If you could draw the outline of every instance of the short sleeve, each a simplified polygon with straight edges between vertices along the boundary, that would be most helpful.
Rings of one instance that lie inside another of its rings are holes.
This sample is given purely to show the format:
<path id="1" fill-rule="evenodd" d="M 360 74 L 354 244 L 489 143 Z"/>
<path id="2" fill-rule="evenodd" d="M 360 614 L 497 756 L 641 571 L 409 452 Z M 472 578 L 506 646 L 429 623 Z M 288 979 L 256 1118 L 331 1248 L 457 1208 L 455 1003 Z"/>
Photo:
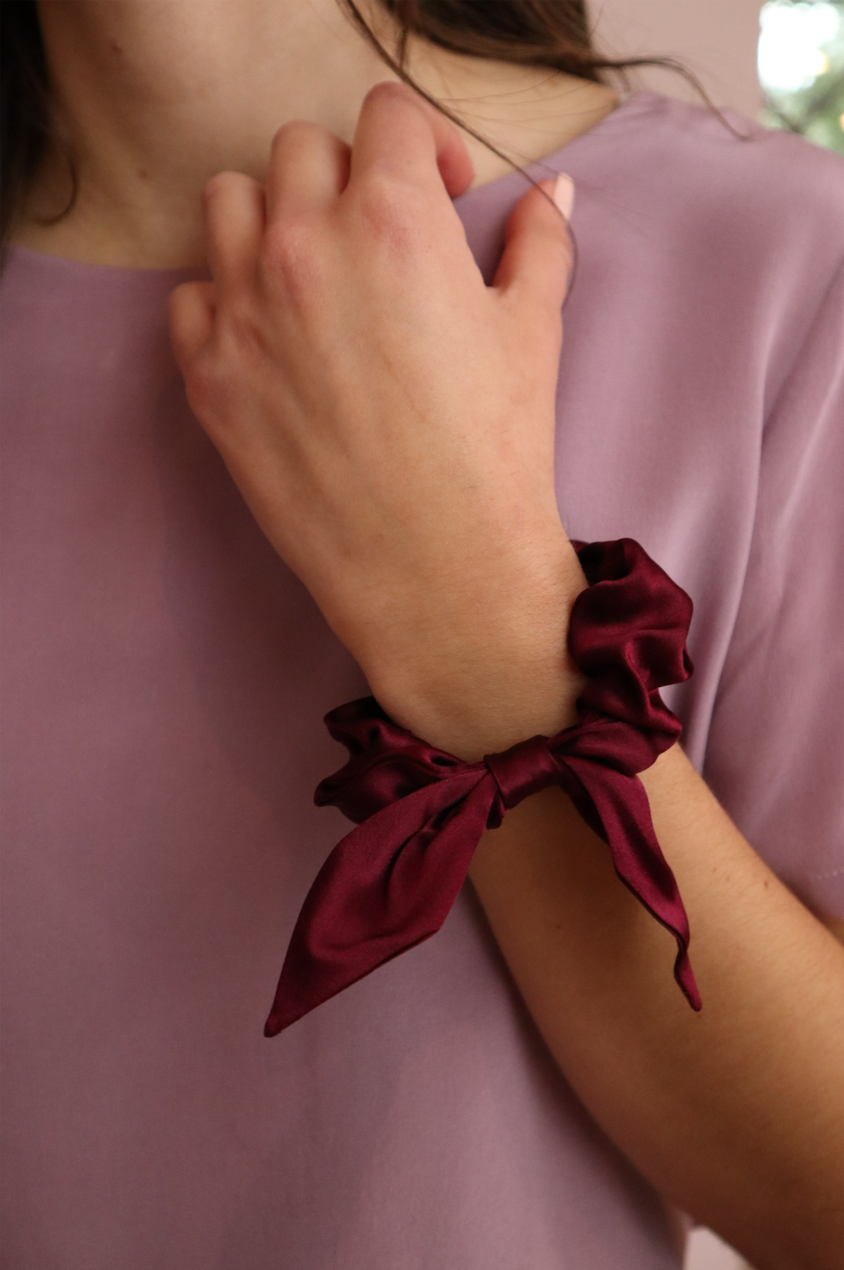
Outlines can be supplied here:
<path id="1" fill-rule="evenodd" d="M 835 273 L 802 343 L 795 350 L 788 376 L 766 413 L 754 530 L 742 595 L 713 713 L 704 766 L 706 780 L 756 850 L 791 889 L 815 912 L 844 919 L 844 265 Z"/>

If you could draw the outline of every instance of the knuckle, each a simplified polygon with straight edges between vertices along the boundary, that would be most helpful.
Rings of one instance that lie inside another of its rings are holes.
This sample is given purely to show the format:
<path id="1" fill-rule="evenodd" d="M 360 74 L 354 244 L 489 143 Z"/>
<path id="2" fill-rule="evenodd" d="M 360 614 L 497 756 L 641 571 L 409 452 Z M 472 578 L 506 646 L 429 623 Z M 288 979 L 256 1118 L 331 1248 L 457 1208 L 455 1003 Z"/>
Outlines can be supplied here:
<path id="1" fill-rule="evenodd" d="M 394 178 L 374 177 L 368 180 L 358 193 L 358 213 L 366 228 L 390 247 L 405 249 L 413 242 L 418 240 L 424 230 L 425 218 L 419 191 L 413 187 Z"/>
<path id="2" fill-rule="evenodd" d="M 222 172 L 214 175 L 207 181 L 203 189 L 203 197 L 206 202 L 214 201 L 222 192 L 224 194 L 230 186 L 232 173 Z"/>
<path id="3" fill-rule="evenodd" d="M 231 374 L 231 368 L 240 362 L 248 361 L 251 356 L 262 349 L 264 344 L 264 328 L 251 303 L 246 300 L 235 300 L 228 305 L 221 327 L 221 338 L 218 345 L 216 372 L 228 379 Z"/>
<path id="4" fill-rule="evenodd" d="M 225 429 L 226 425 L 237 413 L 233 406 L 243 384 L 261 362 L 265 349 L 264 331 L 250 302 L 233 300 L 228 302 L 221 312 L 213 338 L 192 360 L 185 371 L 185 382 L 189 400 L 194 412 L 207 429 L 217 432 Z"/>
<path id="5" fill-rule="evenodd" d="M 214 200 L 221 196 L 225 196 L 246 184 L 254 184 L 253 180 L 245 174 L 233 171 L 224 171 L 216 174 L 209 179 L 204 186 L 203 194 L 206 201 Z"/>
<path id="6" fill-rule="evenodd" d="M 281 284 L 287 291 L 295 293 L 313 286 L 318 275 L 319 239 L 317 228 L 308 217 L 287 217 L 266 229 L 261 258 L 261 270 L 267 278 Z"/>
<path id="7" fill-rule="evenodd" d="M 376 128 L 392 135 L 400 134 L 405 142 L 410 144 L 430 135 L 432 122 L 442 122 L 442 118 L 434 108 L 406 85 L 401 83 L 383 82 L 374 86 L 365 95 L 360 115 L 372 115 L 376 121 Z"/>
<path id="8" fill-rule="evenodd" d="M 363 104 L 379 104 L 383 103 L 394 105 L 399 102 L 408 102 L 416 104 L 416 96 L 410 88 L 405 84 L 387 81 L 382 81 L 370 88 L 365 95 Z"/>
<path id="9" fill-rule="evenodd" d="M 316 135 L 322 135 L 324 130 L 318 125 L 309 121 L 298 119 L 287 121 L 279 127 L 273 136 L 271 144 L 271 154 L 274 159 L 281 157 L 292 150 L 297 150 L 303 147 L 311 145 Z"/>

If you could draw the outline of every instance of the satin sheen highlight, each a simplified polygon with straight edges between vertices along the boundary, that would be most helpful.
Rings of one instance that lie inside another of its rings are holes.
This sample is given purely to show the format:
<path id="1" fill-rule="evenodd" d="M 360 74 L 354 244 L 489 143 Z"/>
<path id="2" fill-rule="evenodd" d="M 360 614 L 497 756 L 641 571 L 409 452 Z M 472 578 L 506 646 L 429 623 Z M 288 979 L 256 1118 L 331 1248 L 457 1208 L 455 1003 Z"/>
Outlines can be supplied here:
<path id="1" fill-rule="evenodd" d="M 574 545 L 589 586 L 577 596 L 572 611 L 567 645 L 575 662 L 591 679 L 576 703 L 581 722 L 551 737 L 536 736 L 470 764 L 430 745 L 393 723 L 370 696 L 330 711 L 325 721 L 332 735 L 349 749 L 347 765 L 317 786 L 315 803 L 338 806 L 357 826 L 332 850 L 303 903 L 290 942 L 264 1035 L 272 1037 L 323 1002 L 439 930 L 458 895 L 482 833 L 499 826 L 506 811 L 543 788 L 558 784 L 571 798 L 583 819 L 609 846 L 618 875 L 655 918 L 674 934 L 678 945 L 674 976 L 694 1010 L 702 1006 L 688 957 L 689 925 L 676 882 L 656 840 L 646 792 L 638 776 L 678 739 L 682 725 L 660 698 L 659 687 L 688 680 L 693 668 L 685 646 L 692 613 L 692 599 L 632 539 Z"/>

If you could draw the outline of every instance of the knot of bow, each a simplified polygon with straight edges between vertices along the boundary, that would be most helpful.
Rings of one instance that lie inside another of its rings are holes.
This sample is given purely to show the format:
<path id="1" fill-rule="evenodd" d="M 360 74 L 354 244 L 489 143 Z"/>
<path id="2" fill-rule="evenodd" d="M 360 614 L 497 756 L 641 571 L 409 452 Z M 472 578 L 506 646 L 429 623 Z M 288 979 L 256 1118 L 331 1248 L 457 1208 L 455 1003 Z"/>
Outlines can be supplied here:
<path id="1" fill-rule="evenodd" d="M 684 645 L 692 612 L 691 599 L 629 538 L 610 543 L 575 544 L 589 587 L 577 596 L 570 619 L 569 648 L 575 662 L 590 678 L 578 702 L 579 723 L 551 737 L 535 736 L 472 764 L 429 745 L 393 723 L 371 696 L 346 704 L 325 716 L 331 736 L 345 744 L 351 756 L 345 766 L 317 787 L 315 802 L 339 807 L 356 825 L 331 852 L 307 895 L 293 932 L 265 1032 L 270 1037 L 381 965 L 439 931 L 464 882 L 473 853 L 484 830 L 498 828 L 505 813 L 534 792 L 556 784 L 570 796 L 582 817 L 609 846 L 617 873 L 650 912 L 677 937 L 675 978 L 694 1009 L 701 1005 L 688 957 L 689 925 L 676 882 L 655 837 L 646 791 L 637 776 L 680 736 L 680 723 L 659 697 L 659 686 L 685 681 L 693 670 Z"/>

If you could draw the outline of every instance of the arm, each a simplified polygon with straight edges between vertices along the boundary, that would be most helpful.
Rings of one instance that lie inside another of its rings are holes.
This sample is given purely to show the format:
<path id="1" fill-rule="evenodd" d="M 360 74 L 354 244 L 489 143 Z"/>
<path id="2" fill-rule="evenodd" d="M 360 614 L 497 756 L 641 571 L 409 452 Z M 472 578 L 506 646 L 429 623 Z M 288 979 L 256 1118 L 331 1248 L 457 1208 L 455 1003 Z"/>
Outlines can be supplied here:
<path id="1" fill-rule="evenodd" d="M 828 917 L 822 917 L 821 919 L 824 925 L 839 942 L 844 946 L 844 921 Z"/>
<path id="2" fill-rule="evenodd" d="M 510 968 L 534 1018 L 567 1078 L 604 1129 L 665 1194 L 732 1242 L 761 1270 L 836 1270 L 844 1239 L 844 949 L 771 873 L 738 832 L 676 746 L 643 775 L 660 844 L 678 879 L 693 929 L 692 959 L 705 1007 L 699 1016 L 691 1013 L 670 977 L 674 942 L 618 883 L 606 850 L 558 790 L 537 795 L 510 814 L 499 830 L 484 836 L 470 875 Z"/>
<path id="3" fill-rule="evenodd" d="M 266 193 L 248 178 L 229 174 L 212 181 L 205 204 L 214 284 L 187 284 L 173 294 L 174 341 L 191 402 L 271 542 L 308 587 L 390 716 L 426 740 L 469 759 L 538 733 L 552 734 L 573 721 L 579 680 L 565 653 L 567 613 L 584 580 L 559 520 L 553 482 L 554 405 L 569 249 L 560 219 L 535 190 L 515 208 L 494 287 L 484 288 L 450 201 L 472 178 L 454 134 L 402 89 L 390 87 L 366 99 L 352 151 L 319 129 L 297 124 L 278 133 Z M 703 1016 L 692 1015 L 671 978 L 672 942 L 618 884 L 606 856 L 561 794 L 552 791 L 524 803 L 478 849 L 472 876 L 504 954 L 560 1066 L 595 1115 L 650 1179 L 753 1256 L 762 1270 L 831 1270 L 844 1233 L 836 1199 L 842 1188 L 840 1053 L 844 1052 L 844 954 L 834 940 L 760 863 L 675 747 L 645 775 L 657 832 L 686 900 L 694 934 L 692 957 L 705 1004 Z"/>

